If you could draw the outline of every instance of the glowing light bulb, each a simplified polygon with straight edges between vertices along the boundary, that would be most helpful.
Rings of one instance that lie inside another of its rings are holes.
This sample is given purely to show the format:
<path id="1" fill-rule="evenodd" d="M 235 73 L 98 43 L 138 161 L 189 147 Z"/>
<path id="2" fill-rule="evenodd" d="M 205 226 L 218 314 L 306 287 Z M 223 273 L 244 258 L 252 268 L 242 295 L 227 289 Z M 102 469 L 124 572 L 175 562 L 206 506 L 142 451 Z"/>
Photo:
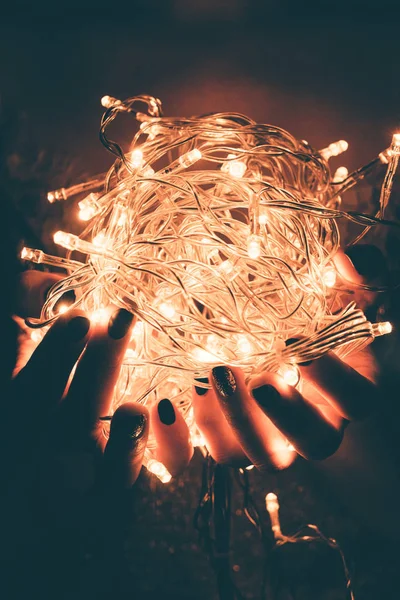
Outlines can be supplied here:
<path id="1" fill-rule="evenodd" d="M 143 151 L 138 148 L 137 148 L 130 153 L 129 162 L 132 168 L 138 169 L 142 166 L 143 162 Z"/>
<path id="2" fill-rule="evenodd" d="M 254 469 L 254 465 L 252 464 L 250 465 L 249 465 L 245 468 L 248 472 L 249 471 Z"/>
<path id="3" fill-rule="evenodd" d="M 196 347 L 193 351 L 192 354 L 193 359 L 197 361 L 197 362 L 206 363 L 214 363 L 219 362 L 220 359 L 218 357 L 204 349 Z"/>
<path id="4" fill-rule="evenodd" d="M 264 225 L 266 225 L 268 222 L 268 218 L 267 213 L 262 211 L 262 208 L 259 217 L 259 224 Z"/>
<path id="5" fill-rule="evenodd" d="M 40 250 L 24 247 L 21 251 L 21 259 L 30 261 L 39 264 L 42 262 L 44 257 L 44 253 Z"/>
<path id="6" fill-rule="evenodd" d="M 159 480 L 163 483 L 168 483 L 172 479 L 171 475 L 164 465 L 160 462 L 154 459 L 150 459 L 146 466 L 149 471 L 158 477 Z"/>
<path id="7" fill-rule="evenodd" d="M 344 152 L 348 149 L 348 142 L 344 140 L 339 140 L 339 141 L 331 143 L 328 147 L 321 150 L 320 153 L 322 157 L 326 160 L 334 156 L 338 156 L 340 154 Z"/>
<path id="8" fill-rule="evenodd" d="M 60 230 L 61 231 L 58 231 L 54 234 L 53 239 L 56 244 L 66 248 L 72 250 L 76 248 L 76 238 L 77 237 L 72 234 L 67 233 Z"/>
<path id="9" fill-rule="evenodd" d="M 187 168 L 194 164 L 202 158 L 202 155 L 200 150 L 196 148 L 192 150 L 183 155 L 179 158 L 179 163 L 182 167 Z"/>
<path id="10" fill-rule="evenodd" d="M 91 323 L 96 324 L 101 324 L 103 325 L 107 323 L 110 317 L 110 309 L 106 308 L 103 307 L 96 310 L 90 315 L 90 319 Z"/>
<path id="11" fill-rule="evenodd" d="M 58 314 L 63 314 L 67 312 L 69 309 L 70 307 L 71 306 L 65 303 L 61 303 L 58 307 L 57 310 Z"/>
<path id="12" fill-rule="evenodd" d="M 250 235 L 248 241 L 247 247 L 248 255 L 250 258 L 254 259 L 258 258 L 261 254 L 261 238 L 258 236 L 254 235 Z"/>
<path id="13" fill-rule="evenodd" d="M 348 176 L 348 170 L 345 166 L 341 166 L 336 169 L 332 182 L 333 181 L 335 183 L 339 183 L 345 180 Z"/>
<path id="14" fill-rule="evenodd" d="M 128 348 L 125 353 L 124 358 L 124 359 L 128 360 L 132 360 L 137 358 L 138 356 L 138 351 L 134 349 L 130 348 Z"/>
<path id="15" fill-rule="evenodd" d="M 130 339 L 132 340 L 141 336 L 142 334 L 143 336 L 144 328 L 144 323 L 141 321 L 137 321 L 132 330 Z"/>
<path id="16" fill-rule="evenodd" d="M 393 326 L 390 322 L 386 321 L 387 322 L 379 322 L 374 324 L 373 327 L 373 332 L 375 336 L 378 336 L 390 334 L 393 330 Z"/>
<path id="17" fill-rule="evenodd" d="M 278 511 L 279 507 L 279 503 L 276 494 L 275 494 L 271 492 L 266 495 L 265 500 L 266 504 L 266 508 L 269 513 Z"/>
<path id="18" fill-rule="evenodd" d="M 57 201 L 64 200 L 66 200 L 68 196 L 67 197 L 67 192 L 65 188 L 60 188 L 60 189 L 48 192 L 47 195 L 47 199 L 49 203 L 53 203 Z"/>
<path id="19" fill-rule="evenodd" d="M 243 177 L 247 169 L 246 163 L 242 161 L 232 161 L 228 163 L 227 170 L 230 175 L 235 178 L 239 179 Z"/>
<path id="20" fill-rule="evenodd" d="M 175 316 L 176 312 L 175 308 L 172 304 L 167 302 L 164 302 L 160 304 L 159 309 L 162 315 L 169 319 L 171 319 Z"/>
<path id="21" fill-rule="evenodd" d="M 92 207 L 84 207 L 86 208 L 81 208 L 78 214 L 78 218 L 83 221 L 87 221 L 91 219 L 95 216 L 96 212 L 96 210 Z"/>
<path id="22" fill-rule="evenodd" d="M 400 154 L 400 133 L 394 133 L 392 139 L 391 152 L 394 153 Z"/>
<path id="23" fill-rule="evenodd" d="M 252 351 L 252 345 L 247 336 L 243 335 L 240 335 L 238 341 L 237 346 L 238 350 L 241 354 L 246 356 L 250 354 Z"/>
<path id="24" fill-rule="evenodd" d="M 93 238 L 92 243 L 96 246 L 100 248 L 106 248 L 107 246 L 107 239 L 106 235 L 104 231 L 102 231 Z"/>
<path id="25" fill-rule="evenodd" d="M 33 330 L 31 333 L 31 337 L 32 341 L 36 343 L 40 343 L 44 336 L 44 334 L 39 330 Z"/>
<path id="26" fill-rule="evenodd" d="M 121 101 L 111 96 L 107 95 L 106 95 L 101 98 L 101 105 L 106 108 L 110 108 L 113 106 L 117 105 L 121 105 L 122 103 Z"/>
<path id="27" fill-rule="evenodd" d="M 292 365 L 285 365 L 278 370 L 278 374 L 282 377 L 286 384 L 295 387 L 299 382 L 300 378 L 300 374 L 298 368 Z"/>
<path id="28" fill-rule="evenodd" d="M 205 446 L 206 444 L 205 438 L 204 437 L 200 432 L 196 432 L 191 435 L 191 441 L 193 446 L 196 447 L 201 446 Z"/>
<path id="29" fill-rule="evenodd" d="M 330 267 L 325 270 L 323 274 L 323 280 L 326 286 L 329 287 L 334 287 L 336 280 L 337 275 L 335 269 Z"/>

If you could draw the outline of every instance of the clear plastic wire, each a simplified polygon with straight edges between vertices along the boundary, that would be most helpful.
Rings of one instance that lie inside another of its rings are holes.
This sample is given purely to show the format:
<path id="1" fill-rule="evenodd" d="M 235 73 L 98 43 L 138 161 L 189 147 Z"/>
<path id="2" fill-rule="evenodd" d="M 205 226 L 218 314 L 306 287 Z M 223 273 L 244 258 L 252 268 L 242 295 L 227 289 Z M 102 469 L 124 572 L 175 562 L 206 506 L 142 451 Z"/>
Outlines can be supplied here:
<path id="1" fill-rule="evenodd" d="M 79 203 L 80 217 L 88 223 L 80 236 L 58 231 L 54 240 L 69 251 L 65 260 L 25 248 L 25 258 L 66 268 L 68 277 L 54 285 L 43 308 L 39 324 L 49 324 L 57 315 L 56 304 L 66 291 L 75 290 L 76 305 L 91 313 L 110 306 L 122 307 L 135 313 L 138 319 L 115 393 L 114 408 L 127 400 L 151 404 L 167 396 L 182 410 L 195 440 L 198 435 L 191 406 L 193 378 L 205 377 L 212 366 L 225 363 L 242 367 L 249 379 L 265 369 L 278 371 L 282 363 L 293 363 L 314 359 L 333 348 L 343 356 L 371 341 L 377 333 L 353 303 L 334 315 L 331 308 L 340 287 L 334 284 L 335 269 L 333 259 L 339 247 L 338 218 L 347 218 L 365 228 L 382 222 L 379 218 L 338 210 L 335 198 L 362 178 L 370 165 L 351 174 L 338 184 L 330 173 L 328 158 L 346 149 L 343 139 L 318 152 L 279 127 L 257 123 L 244 115 L 220 113 L 185 119 L 162 117 L 160 100 L 140 95 L 122 102 L 108 96 L 103 102 L 107 108 L 101 121 L 100 140 L 117 159 L 104 178 L 103 192 L 91 193 Z M 107 128 L 120 112 L 131 113 L 140 125 L 127 152 L 107 136 Z M 98 178 L 92 179 L 86 189 L 98 188 Z M 286 339 L 302 338 L 286 348 Z M 67 198 L 72 192 L 65 190 L 57 196 Z"/>

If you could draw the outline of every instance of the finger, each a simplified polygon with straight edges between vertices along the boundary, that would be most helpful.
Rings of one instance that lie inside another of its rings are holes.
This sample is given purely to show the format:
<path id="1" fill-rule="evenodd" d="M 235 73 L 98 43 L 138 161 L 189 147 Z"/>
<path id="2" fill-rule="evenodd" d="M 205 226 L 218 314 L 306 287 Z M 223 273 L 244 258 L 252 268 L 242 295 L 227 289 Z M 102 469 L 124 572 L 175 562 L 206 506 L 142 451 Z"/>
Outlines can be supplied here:
<path id="1" fill-rule="evenodd" d="M 214 388 L 208 389 L 202 386 L 195 386 L 193 389 L 192 402 L 196 423 L 206 442 L 207 448 L 214 460 L 221 464 L 228 464 L 234 466 L 243 466 L 249 462 L 233 431 L 228 422 L 220 406 Z M 208 377 L 197 381 L 203 384 L 209 384 Z"/>
<path id="2" fill-rule="evenodd" d="M 362 275 L 357 271 L 354 265 L 349 256 L 339 249 L 335 255 L 333 261 L 338 272 L 341 277 L 347 282 L 356 285 L 364 283 L 364 279 Z"/>
<path id="3" fill-rule="evenodd" d="M 110 414 L 114 388 L 118 379 L 123 358 L 130 340 L 130 332 L 134 322 L 134 316 L 125 309 L 116 309 L 110 316 L 98 323 L 94 324 L 91 336 L 84 353 L 79 361 L 63 407 L 63 418 L 65 423 L 73 422 L 76 434 L 85 436 L 95 432 L 96 428 L 100 427 L 99 418 Z"/>
<path id="4" fill-rule="evenodd" d="M 333 353 L 329 352 L 320 358 L 304 365 L 299 365 L 302 377 L 315 388 L 342 417 L 348 420 L 361 419 L 369 415 L 378 404 L 379 400 L 377 387 L 368 379 L 363 376 Z"/>
<path id="5" fill-rule="evenodd" d="M 243 450 L 255 466 L 261 470 L 272 468 L 281 469 L 288 467 L 294 460 L 295 454 L 289 447 L 288 442 L 278 429 L 259 407 L 250 394 L 245 382 L 243 372 L 237 368 L 219 366 L 212 369 L 212 381 L 221 408 L 228 422 L 232 428 Z"/>
<path id="6" fill-rule="evenodd" d="M 25 366 L 16 377 L 14 383 L 14 391 L 18 399 L 15 408 L 26 419 L 34 414 L 36 421 L 41 419 L 49 410 L 55 406 L 62 396 L 73 368 L 87 342 L 90 326 L 90 321 L 82 311 L 74 310 L 59 317 L 55 323 L 49 330 Z"/>
<path id="7" fill-rule="evenodd" d="M 136 403 L 125 403 L 116 410 L 112 419 L 109 438 L 105 448 L 100 478 L 102 486 L 114 488 L 124 488 L 132 486 L 139 475 L 141 468 L 149 431 L 149 417 L 148 410 L 143 406 Z"/>
<path id="8" fill-rule="evenodd" d="M 307 459 L 320 460 L 332 455 L 338 448 L 342 439 L 342 432 L 333 426 L 320 409 L 301 395 L 295 388 L 285 383 L 279 375 L 268 373 L 264 373 L 250 383 L 251 394 L 263 411 L 290 442 L 299 454 Z"/>
<path id="9" fill-rule="evenodd" d="M 379 280 L 384 282 L 388 273 L 388 267 L 387 260 L 381 250 L 376 246 L 372 244 L 358 244 L 348 248 L 346 251 L 346 256 L 348 257 L 357 273 L 369 281 L 374 281 Z"/>
<path id="10" fill-rule="evenodd" d="M 53 273 L 49 273 L 33 270 L 29 270 L 20 274 L 17 286 L 15 314 L 23 318 L 32 317 L 39 317 L 44 303 L 51 287 L 62 279 L 64 275 Z"/>
<path id="11" fill-rule="evenodd" d="M 165 465 L 173 477 L 182 472 L 188 465 L 193 455 L 193 447 L 190 438 L 190 433 L 187 425 L 179 410 L 175 409 L 172 403 L 169 399 L 162 399 L 158 404 L 152 407 L 151 413 L 151 425 L 157 444 L 156 458 Z"/>

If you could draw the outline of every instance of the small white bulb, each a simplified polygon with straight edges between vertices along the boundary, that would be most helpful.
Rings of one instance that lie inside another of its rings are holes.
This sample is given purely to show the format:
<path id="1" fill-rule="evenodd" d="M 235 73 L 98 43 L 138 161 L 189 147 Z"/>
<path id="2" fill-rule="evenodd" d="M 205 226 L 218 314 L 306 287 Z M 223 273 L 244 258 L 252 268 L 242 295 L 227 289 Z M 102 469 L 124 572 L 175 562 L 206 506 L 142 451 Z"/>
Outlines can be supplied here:
<path id="1" fill-rule="evenodd" d="M 279 369 L 278 373 L 283 379 L 287 385 L 294 387 L 298 384 L 300 379 L 300 375 L 299 371 L 296 366 L 290 365 L 286 365 L 280 369 Z"/>
<path id="2" fill-rule="evenodd" d="M 137 148 L 136 149 L 132 151 L 129 158 L 129 162 L 132 168 L 138 169 L 142 166 L 143 160 L 143 153 L 141 149 Z"/>
<path id="3" fill-rule="evenodd" d="M 343 181 L 347 178 L 348 174 L 348 170 L 345 166 L 341 166 L 337 168 L 333 177 L 333 183 L 339 183 Z"/>
<path id="4" fill-rule="evenodd" d="M 247 249 L 249 258 L 256 259 L 261 255 L 261 241 L 260 237 L 255 235 L 251 235 L 248 240 Z"/>
<path id="5" fill-rule="evenodd" d="M 237 179 L 239 179 L 243 177 L 247 169 L 246 163 L 242 161 L 232 161 L 228 163 L 227 169 L 229 174 L 233 177 Z"/>
<path id="6" fill-rule="evenodd" d="M 336 282 L 336 276 L 337 278 L 336 270 L 330 267 L 325 270 L 323 274 L 323 278 L 324 284 L 328 287 L 334 287 L 334 286 Z"/>
<path id="7" fill-rule="evenodd" d="M 252 345 L 248 338 L 244 335 L 240 335 L 238 341 L 237 346 L 239 353 L 245 356 L 247 356 L 251 354 L 252 350 Z"/>
<path id="8" fill-rule="evenodd" d="M 171 475 L 164 465 L 160 462 L 154 459 L 150 459 L 146 466 L 149 472 L 153 473 L 163 483 L 168 483 L 172 479 Z"/>
<path id="9" fill-rule="evenodd" d="M 162 304 L 161 302 L 159 309 L 162 315 L 169 319 L 171 319 L 175 316 L 176 312 L 175 309 L 171 303 L 163 302 Z"/>

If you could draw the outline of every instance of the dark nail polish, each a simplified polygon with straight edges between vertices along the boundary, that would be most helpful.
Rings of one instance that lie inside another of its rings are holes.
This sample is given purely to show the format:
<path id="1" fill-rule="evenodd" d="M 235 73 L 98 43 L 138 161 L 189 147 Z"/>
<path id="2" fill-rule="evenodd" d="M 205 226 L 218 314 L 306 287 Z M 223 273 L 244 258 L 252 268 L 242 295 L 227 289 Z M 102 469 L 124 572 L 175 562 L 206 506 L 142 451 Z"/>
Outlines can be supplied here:
<path id="1" fill-rule="evenodd" d="M 290 338 L 285 341 L 286 348 L 287 347 L 301 340 L 299 339 L 301 338 Z M 310 360 L 309 361 L 305 361 L 297 364 L 300 366 L 307 366 L 309 365 L 314 361 Z"/>
<path id="2" fill-rule="evenodd" d="M 129 330 L 133 320 L 133 314 L 125 309 L 118 309 L 111 317 L 109 321 L 108 328 L 108 333 L 110 337 L 116 340 L 123 338 Z"/>
<path id="3" fill-rule="evenodd" d="M 75 342 L 80 340 L 85 337 L 89 330 L 90 326 L 90 320 L 83 316 L 76 316 L 69 321 L 67 325 L 67 334 L 70 341 Z"/>
<path id="4" fill-rule="evenodd" d="M 176 418 L 175 411 L 173 406 L 169 399 L 162 399 L 158 404 L 158 414 L 161 422 L 166 425 L 171 425 L 175 422 Z"/>
<path id="5" fill-rule="evenodd" d="M 213 368 L 212 373 L 213 379 L 217 390 L 223 398 L 231 397 L 235 392 L 237 388 L 236 380 L 232 371 L 230 368 L 223 366 L 220 366 Z"/>
<path id="6" fill-rule="evenodd" d="M 197 394 L 201 396 L 206 394 L 209 391 L 208 388 L 201 387 L 197 386 L 195 386 L 195 390 Z M 195 381 L 206 384 L 209 384 L 209 379 L 207 378 L 196 378 Z"/>
<path id="7" fill-rule="evenodd" d="M 111 422 L 110 434 L 110 438 L 119 438 L 120 440 L 125 439 L 135 441 L 139 439 L 144 434 L 146 423 L 146 415 L 131 415 L 129 416 L 125 415 L 119 419 L 118 411 Z"/>
<path id="8" fill-rule="evenodd" d="M 258 387 L 251 390 L 251 394 L 260 406 L 266 409 L 270 408 L 271 403 L 275 403 L 280 397 L 279 392 L 271 385 L 265 385 Z"/>

